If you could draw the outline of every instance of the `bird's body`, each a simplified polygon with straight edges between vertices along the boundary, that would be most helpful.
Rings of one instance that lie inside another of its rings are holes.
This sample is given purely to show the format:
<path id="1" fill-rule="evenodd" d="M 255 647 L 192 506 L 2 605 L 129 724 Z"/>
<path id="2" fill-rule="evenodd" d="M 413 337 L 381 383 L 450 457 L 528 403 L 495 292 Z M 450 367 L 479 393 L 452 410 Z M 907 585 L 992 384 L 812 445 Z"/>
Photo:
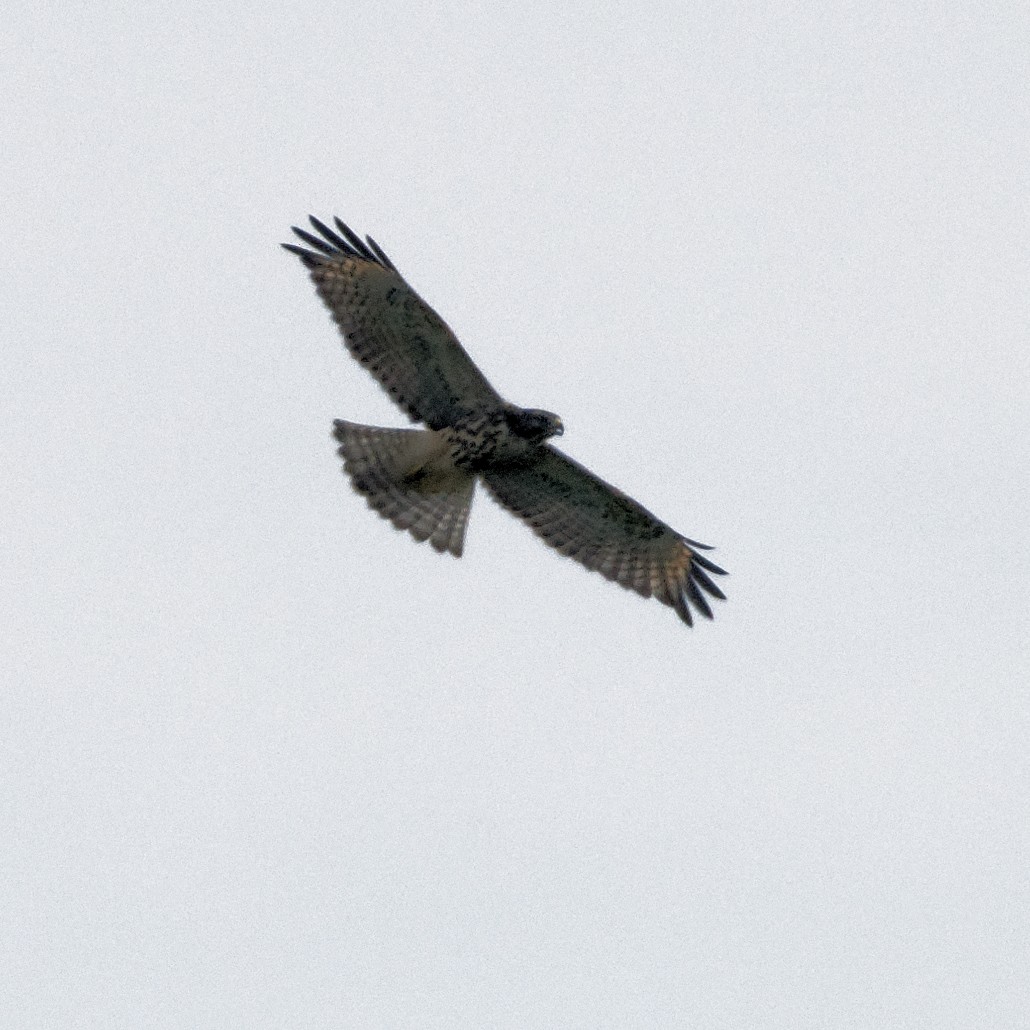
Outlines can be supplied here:
<path id="1" fill-rule="evenodd" d="M 452 425 L 440 430 L 447 441 L 451 458 L 458 467 L 477 472 L 513 465 L 531 458 L 545 438 L 562 433 L 561 421 L 549 413 L 515 408 L 512 404 L 497 408 L 480 410 L 458 418 Z M 538 423 L 532 420 L 534 415 L 547 416 Z"/>
<path id="2" fill-rule="evenodd" d="M 295 227 L 294 231 L 309 247 L 283 244 L 302 259 L 342 332 L 348 349 L 379 381 L 411 419 L 425 424 L 425 429 L 386 429 L 337 420 L 333 427 L 350 481 L 377 512 L 436 548 L 460 556 L 476 481 L 481 479 L 494 497 L 561 553 L 645 596 L 653 596 L 674 608 L 684 621 L 692 625 L 691 606 L 710 619 L 712 610 L 702 591 L 723 598 L 707 573 L 724 572 L 697 551 L 706 547 L 680 535 L 636 502 L 554 448 L 547 440 L 564 432 L 560 418 L 549 412 L 510 405 L 495 391 L 439 316 L 413 291 L 371 237 L 362 240 L 337 218 L 337 232 L 311 217 L 318 236 Z"/>

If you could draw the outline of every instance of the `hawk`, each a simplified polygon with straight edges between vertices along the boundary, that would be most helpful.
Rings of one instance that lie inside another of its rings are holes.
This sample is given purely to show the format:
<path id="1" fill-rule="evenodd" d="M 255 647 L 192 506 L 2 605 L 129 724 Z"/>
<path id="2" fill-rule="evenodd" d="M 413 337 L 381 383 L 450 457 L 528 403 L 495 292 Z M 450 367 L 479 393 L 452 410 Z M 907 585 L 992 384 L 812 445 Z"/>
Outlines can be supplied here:
<path id="1" fill-rule="evenodd" d="M 547 442 L 564 431 L 560 417 L 544 410 L 520 408 L 504 400 L 492 387 L 441 317 L 413 290 L 371 236 L 363 240 L 337 217 L 335 230 L 310 215 L 313 233 L 294 226 L 293 231 L 306 246 L 282 244 L 301 259 L 342 333 L 349 352 L 365 366 L 420 429 L 379 428 L 336 419 L 333 432 L 351 484 L 382 517 L 438 550 L 460 557 L 476 481 L 481 480 L 498 502 L 529 525 L 550 547 L 627 588 L 671 606 L 687 625 L 693 626 L 692 608 L 710 620 L 713 612 L 705 595 L 725 599 L 709 574 L 726 574 L 699 551 L 712 548 L 680 535 L 623 492 L 610 485 Z"/>

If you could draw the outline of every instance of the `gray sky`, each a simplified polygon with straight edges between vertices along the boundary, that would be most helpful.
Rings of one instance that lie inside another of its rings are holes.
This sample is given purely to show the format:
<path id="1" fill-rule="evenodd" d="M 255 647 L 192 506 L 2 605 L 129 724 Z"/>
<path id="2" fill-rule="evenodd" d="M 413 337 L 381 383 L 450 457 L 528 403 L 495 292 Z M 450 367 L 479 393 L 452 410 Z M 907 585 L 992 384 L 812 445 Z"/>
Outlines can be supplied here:
<path id="1" fill-rule="evenodd" d="M 0 697 L 1 1024 L 14 1027 L 323 1028 L 1018 1028 L 1030 1019 L 1029 733 L 1030 506 L 1027 6 L 935 3 L 884 4 L 409 5 L 17 5 L 3 28 L 2 275 L 5 482 L 0 557 L 6 686 Z M 310 211 L 372 233 L 508 398 L 562 414 L 565 449 L 688 535 L 716 545 L 730 601 L 696 629 L 552 553 L 483 494 L 476 499 L 464 559 L 441 557 L 375 517 L 343 481 L 328 433 L 332 417 L 396 426 L 406 421 L 342 347 L 301 266 L 277 246 Z"/>

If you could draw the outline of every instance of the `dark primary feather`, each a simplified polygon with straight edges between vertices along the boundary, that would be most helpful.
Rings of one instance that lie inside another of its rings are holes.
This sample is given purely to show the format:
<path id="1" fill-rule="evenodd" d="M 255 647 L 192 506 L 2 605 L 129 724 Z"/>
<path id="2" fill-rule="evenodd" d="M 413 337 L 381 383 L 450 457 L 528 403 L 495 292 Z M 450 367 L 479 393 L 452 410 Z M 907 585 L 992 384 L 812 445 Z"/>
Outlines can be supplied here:
<path id="1" fill-rule="evenodd" d="M 348 248 L 348 244 L 338 235 L 331 229 L 312 215 L 309 215 L 309 221 L 333 247 L 342 252 L 347 252 Z"/>
<path id="2" fill-rule="evenodd" d="M 381 264 L 390 269 L 396 271 L 395 267 L 389 258 L 376 242 L 371 236 L 366 236 L 367 243 L 374 254 Z"/>
<path id="3" fill-rule="evenodd" d="M 339 237 L 313 216 L 309 216 L 309 220 L 313 226 L 333 241 L 335 241 L 344 252 L 348 251 L 347 242 L 355 254 L 369 260 L 375 260 L 375 257 L 367 246 L 354 231 L 337 217 L 333 220 L 346 239 L 346 244 Z"/>
<path id="4" fill-rule="evenodd" d="M 335 256 L 338 250 L 325 241 L 298 227 L 293 226 L 292 230 L 298 237 L 323 254 Z"/>
<path id="5" fill-rule="evenodd" d="M 303 263 L 309 268 L 313 268 L 319 263 L 318 256 L 303 248 L 291 243 L 282 243 L 281 247 L 286 250 L 291 252 L 298 256 Z"/>

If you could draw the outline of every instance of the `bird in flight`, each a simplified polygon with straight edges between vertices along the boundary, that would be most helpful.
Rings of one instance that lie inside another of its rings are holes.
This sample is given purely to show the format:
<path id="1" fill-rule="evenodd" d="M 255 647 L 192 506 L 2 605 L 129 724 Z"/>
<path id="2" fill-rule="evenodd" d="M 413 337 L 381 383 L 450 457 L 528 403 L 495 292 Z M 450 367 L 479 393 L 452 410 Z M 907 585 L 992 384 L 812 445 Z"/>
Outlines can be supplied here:
<path id="1" fill-rule="evenodd" d="M 710 619 L 713 613 L 705 595 L 725 599 L 709 574 L 726 574 L 699 551 L 712 548 L 680 535 L 623 492 L 610 485 L 547 442 L 564 431 L 558 415 L 543 410 L 521 408 L 505 401 L 492 387 L 441 317 L 416 294 L 371 236 L 363 240 L 337 217 L 334 229 L 310 215 L 313 233 L 294 226 L 292 230 L 305 245 L 281 244 L 300 258 L 342 333 L 348 351 L 364 365 L 412 420 L 426 429 L 379 428 L 336 419 L 333 432 L 351 484 L 382 517 L 438 550 L 460 556 L 477 478 L 501 505 L 528 524 L 547 544 L 620 585 L 670 606 L 687 625 L 693 626 L 692 609 Z"/>

